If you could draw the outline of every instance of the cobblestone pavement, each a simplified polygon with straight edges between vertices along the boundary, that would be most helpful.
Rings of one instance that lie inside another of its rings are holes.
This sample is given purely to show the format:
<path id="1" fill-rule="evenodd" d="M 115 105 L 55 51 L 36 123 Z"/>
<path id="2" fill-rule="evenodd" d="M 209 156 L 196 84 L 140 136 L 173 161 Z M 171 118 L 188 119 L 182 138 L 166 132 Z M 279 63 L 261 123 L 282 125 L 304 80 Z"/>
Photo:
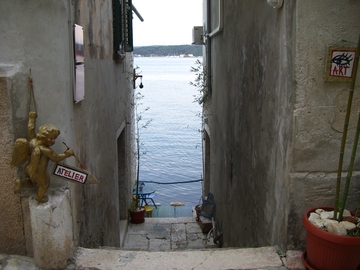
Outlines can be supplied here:
<path id="1" fill-rule="evenodd" d="M 140 250 L 159 251 L 174 250 L 197 249 L 217 248 L 218 246 L 214 244 L 212 238 L 207 241 L 207 233 L 202 233 L 200 226 L 193 217 L 188 217 L 186 218 L 147 218 L 145 222 L 140 224 L 133 224 L 129 223 L 123 247 L 126 250 Z"/>

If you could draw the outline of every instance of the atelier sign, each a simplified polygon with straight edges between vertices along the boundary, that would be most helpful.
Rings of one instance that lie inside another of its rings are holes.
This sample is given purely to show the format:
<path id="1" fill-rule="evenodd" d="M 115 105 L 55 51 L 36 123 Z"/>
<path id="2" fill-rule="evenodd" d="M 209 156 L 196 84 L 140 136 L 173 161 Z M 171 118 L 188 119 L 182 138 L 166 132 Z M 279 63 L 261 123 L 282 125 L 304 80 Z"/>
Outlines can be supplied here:
<path id="1" fill-rule="evenodd" d="M 89 175 L 88 173 L 76 168 L 67 165 L 59 164 L 55 164 L 53 171 L 53 175 L 63 179 L 64 180 L 70 181 L 82 184 L 86 184 Z"/>

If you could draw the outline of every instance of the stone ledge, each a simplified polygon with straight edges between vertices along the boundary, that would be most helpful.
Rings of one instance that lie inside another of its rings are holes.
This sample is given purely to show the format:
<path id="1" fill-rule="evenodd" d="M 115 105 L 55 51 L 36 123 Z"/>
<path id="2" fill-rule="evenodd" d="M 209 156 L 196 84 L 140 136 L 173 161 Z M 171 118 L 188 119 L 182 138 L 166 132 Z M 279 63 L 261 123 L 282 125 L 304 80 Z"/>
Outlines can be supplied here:
<path id="1" fill-rule="evenodd" d="M 45 203 L 38 203 L 34 197 L 29 198 L 30 215 L 34 253 L 34 257 L 37 267 L 44 269 L 62 269 L 66 267 L 68 259 L 71 257 L 74 250 L 73 233 L 69 189 L 60 188 L 58 189 L 49 189 L 47 193 L 49 201 Z"/>

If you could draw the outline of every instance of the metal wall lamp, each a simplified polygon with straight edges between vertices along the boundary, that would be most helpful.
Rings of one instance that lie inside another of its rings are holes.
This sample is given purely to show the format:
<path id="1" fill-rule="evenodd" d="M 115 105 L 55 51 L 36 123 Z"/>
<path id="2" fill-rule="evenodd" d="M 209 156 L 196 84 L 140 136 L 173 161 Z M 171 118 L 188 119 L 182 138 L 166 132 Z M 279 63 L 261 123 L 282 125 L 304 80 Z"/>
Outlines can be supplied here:
<path id="1" fill-rule="evenodd" d="M 133 69 L 133 89 L 137 88 L 136 87 L 136 79 L 139 78 L 141 79 L 141 81 L 139 87 L 140 88 L 142 89 L 144 87 L 142 83 L 142 78 L 144 76 L 136 74 L 136 69 Z"/>

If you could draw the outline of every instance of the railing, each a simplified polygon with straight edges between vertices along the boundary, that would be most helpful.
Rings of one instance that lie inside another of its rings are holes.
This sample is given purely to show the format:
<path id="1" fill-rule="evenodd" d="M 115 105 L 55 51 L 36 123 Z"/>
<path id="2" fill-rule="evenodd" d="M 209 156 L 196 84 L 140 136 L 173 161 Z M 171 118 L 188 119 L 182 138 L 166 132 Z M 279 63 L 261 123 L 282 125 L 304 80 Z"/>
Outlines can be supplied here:
<path id="1" fill-rule="evenodd" d="M 171 182 L 164 182 L 148 181 L 142 181 L 140 182 L 147 183 L 162 184 L 162 185 L 171 184 L 179 184 L 188 183 L 199 182 L 203 181 L 203 179 L 200 179 L 196 180 L 183 181 Z"/>

